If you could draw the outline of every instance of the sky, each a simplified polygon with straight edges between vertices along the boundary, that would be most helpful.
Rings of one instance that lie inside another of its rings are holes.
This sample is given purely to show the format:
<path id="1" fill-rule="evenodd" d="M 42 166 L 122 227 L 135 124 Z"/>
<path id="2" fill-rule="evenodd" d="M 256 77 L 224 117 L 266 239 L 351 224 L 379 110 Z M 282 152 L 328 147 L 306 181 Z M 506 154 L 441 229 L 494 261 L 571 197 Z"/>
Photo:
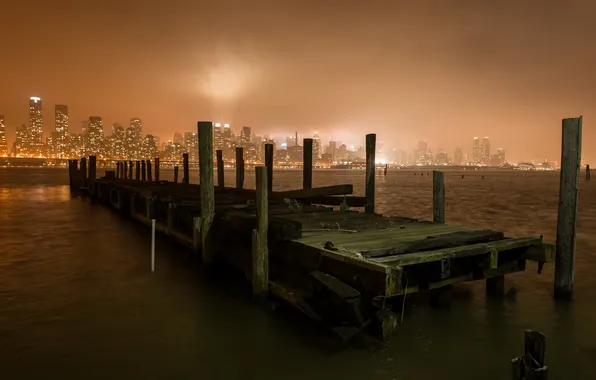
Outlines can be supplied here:
<path id="1" fill-rule="evenodd" d="M 547 157 L 560 159 L 561 118 L 583 116 L 583 160 L 596 159 L 596 133 L 593 126 L 596 113 L 596 5 L 593 0 L 362 0 L 167 0 L 72 1 L 68 0 L 4 0 L 0 17 L 0 114 L 4 114 L 10 144 L 17 126 L 28 121 L 28 97 L 41 96 L 44 104 L 44 128 L 47 134 L 53 129 L 53 104 L 68 104 L 71 131 L 77 131 L 89 115 L 102 116 L 107 132 L 114 121 L 126 124 L 131 117 L 143 118 L 143 131 L 169 139 L 175 131 L 193 131 L 199 119 L 230 123 L 235 130 L 248 125 L 258 134 L 289 135 L 296 131 L 304 138 L 318 131 L 323 139 L 333 138 L 354 145 L 363 144 L 365 133 L 377 133 L 378 143 L 412 152 L 418 140 L 427 140 L 434 152 L 443 147 L 451 156 L 456 146 L 471 150 L 473 136 L 489 136 L 493 150 L 503 147 L 510 161 Z"/>

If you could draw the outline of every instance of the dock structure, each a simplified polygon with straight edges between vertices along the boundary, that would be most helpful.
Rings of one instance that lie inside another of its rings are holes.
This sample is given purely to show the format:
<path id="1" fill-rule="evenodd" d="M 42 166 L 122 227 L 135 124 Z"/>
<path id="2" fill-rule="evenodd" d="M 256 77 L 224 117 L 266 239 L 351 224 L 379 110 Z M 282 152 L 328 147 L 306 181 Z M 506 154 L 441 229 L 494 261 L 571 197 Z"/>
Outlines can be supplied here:
<path id="1" fill-rule="evenodd" d="M 200 122 L 199 127 L 200 184 L 182 184 L 166 181 L 144 181 L 125 178 L 104 177 L 93 181 L 94 191 L 87 192 L 95 199 L 148 226 L 154 218 L 156 230 L 186 247 L 205 263 L 219 262 L 243 274 L 258 299 L 274 298 L 286 302 L 346 340 L 363 331 L 386 341 L 398 325 L 399 300 L 409 294 L 445 288 L 463 282 L 496 278 L 500 281 L 504 275 L 525 270 L 527 260 L 550 262 L 554 260 L 554 246 L 543 243 L 540 237 L 508 238 L 501 232 L 445 224 L 443 215 L 436 210 L 444 203 L 435 200 L 435 221 L 425 221 L 399 216 L 384 216 L 374 212 L 374 172 L 366 171 L 367 192 L 365 197 L 353 196 L 353 186 L 349 184 L 312 188 L 306 180 L 302 189 L 286 191 L 272 191 L 269 165 L 256 167 L 257 189 L 245 189 L 240 182 L 234 188 L 215 184 L 211 122 Z M 374 161 L 374 136 L 367 137 L 367 157 Z M 435 193 L 442 199 L 444 190 L 441 175 L 436 175 Z"/>

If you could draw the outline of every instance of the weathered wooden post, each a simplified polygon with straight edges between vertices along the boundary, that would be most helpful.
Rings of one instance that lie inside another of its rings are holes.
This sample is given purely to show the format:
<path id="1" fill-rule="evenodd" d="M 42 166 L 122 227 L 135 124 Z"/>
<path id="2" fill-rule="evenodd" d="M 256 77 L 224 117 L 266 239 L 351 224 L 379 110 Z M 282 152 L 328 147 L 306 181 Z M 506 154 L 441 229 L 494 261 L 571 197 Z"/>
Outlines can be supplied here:
<path id="1" fill-rule="evenodd" d="M 313 159 L 313 138 L 304 138 L 303 141 L 303 188 L 308 189 L 312 188 L 312 181 Z"/>
<path id="2" fill-rule="evenodd" d="M 135 178 L 138 182 L 140 179 L 141 165 L 139 160 L 136 161 L 135 174 Z"/>
<path id="3" fill-rule="evenodd" d="M 182 183 L 184 184 L 188 184 L 190 183 L 189 166 L 189 155 L 188 153 L 184 153 L 183 156 L 183 176 Z"/>
<path id="4" fill-rule="evenodd" d="M 555 282 L 554 289 L 555 297 L 566 298 L 571 296 L 573 288 L 574 274 L 575 241 L 580 167 L 582 138 L 582 117 L 562 119 L 562 145 L 559 200 L 557 230 L 555 268 Z"/>
<path id="5" fill-rule="evenodd" d="M 376 166 L 375 162 L 376 142 L 376 134 L 366 134 L 366 173 L 365 196 L 366 199 L 365 204 L 365 212 L 370 213 L 374 213 L 375 207 L 375 176 Z"/>
<path id="6" fill-rule="evenodd" d="M 590 169 L 590 165 L 588 165 L 590 164 L 586 165 L 586 181 L 590 181 L 591 177 Z"/>
<path id="7" fill-rule="evenodd" d="M 127 161 L 123 161 L 124 170 L 123 171 L 123 179 L 127 179 L 128 177 L 128 165 Z"/>
<path id="8" fill-rule="evenodd" d="M 93 156 L 89 156 L 89 188 L 92 195 L 95 195 L 95 191 L 96 171 L 96 156 L 92 155 Z"/>
<path id="9" fill-rule="evenodd" d="M 69 172 L 70 186 L 71 190 L 72 190 L 78 187 L 78 161 L 76 160 L 71 159 L 70 161 L 69 159 Z"/>
<path id="10" fill-rule="evenodd" d="M 115 174 L 116 178 L 121 178 L 121 171 L 120 164 L 121 164 L 118 160 L 116 163 L 116 172 Z"/>
<path id="11" fill-rule="evenodd" d="M 216 150 L 217 175 L 217 180 L 219 189 L 220 188 L 224 188 L 225 186 L 224 172 L 223 151 L 221 150 Z"/>
<path id="12" fill-rule="evenodd" d="M 174 166 L 174 180 L 173 178 L 174 183 L 178 183 L 178 182 L 179 167 L 178 166 Z"/>
<path id="13" fill-rule="evenodd" d="M 444 173 L 440 171 L 433 170 L 433 219 L 434 223 L 445 223 L 445 194 L 444 177 Z"/>
<path id="14" fill-rule="evenodd" d="M 130 159 L 129 164 L 128 179 L 131 180 L 132 180 L 133 176 L 133 161 L 131 160 Z"/>
<path id="15" fill-rule="evenodd" d="M 145 160 L 141 160 L 141 179 L 142 181 L 146 181 L 146 162 Z"/>
<path id="16" fill-rule="evenodd" d="M 273 175 L 272 177 L 273 171 L 273 144 L 265 144 L 265 165 L 267 169 L 267 180 L 268 192 L 271 193 L 272 191 Z"/>
<path id="17" fill-rule="evenodd" d="M 148 159 L 146 162 L 147 170 L 147 180 L 150 182 L 152 182 L 152 167 L 151 160 Z"/>
<path id="18" fill-rule="evenodd" d="M 267 239 L 268 227 L 268 187 L 267 168 L 260 166 L 255 168 L 256 174 L 256 206 L 257 228 L 253 230 L 252 241 L 252 273 L 253 295 L 257 300 L 265 300 L 268 295 L 269 268 L 268 261 L 268 243 Z"/>
<path id="19" fill-rule="evenodd" d="M 85 187 L 87 182 L 87 161 L 85 157 L 84 157 L 80 159 L 80 170 L 79 175 L 80 179 L 79 182 L 81 187 Z"/>
<path id="20" fill-rule="evenodd" d="M 213 259 L 212 234 L 212 225 L 214 217 L 214 209 L 215 205 L 214 194 L 213 161 L 213 127 L 212 122 L 198 122 L 199 148 L 201 208 L 201 242 L 203 262 L 207 264 L 211 263 Z"/>
<path id="21" fill-rule="evenodd" d="M 546 337 L 542 333 L 530 330 L 526 330 L 524 333 L 524 355 L 511 360 L 512 368 L 512 380 L 546 380 L 548 377 L 548 367 L 546 364 Z"/>
<path id="22" fill-rule="evenodd" d="M 243 188 L 244 180 L 244 170 L 245 170 L 244 166 L 243 151 L 243 147 L 236 147 L 236 187 L 237 189 L 241 189 Z"/>
<path id="23" fill-rule="evenodd" d="M 155 181 L 158 182 L 160 181 L 160 159 L 159 157 L 155 157 Z"/>

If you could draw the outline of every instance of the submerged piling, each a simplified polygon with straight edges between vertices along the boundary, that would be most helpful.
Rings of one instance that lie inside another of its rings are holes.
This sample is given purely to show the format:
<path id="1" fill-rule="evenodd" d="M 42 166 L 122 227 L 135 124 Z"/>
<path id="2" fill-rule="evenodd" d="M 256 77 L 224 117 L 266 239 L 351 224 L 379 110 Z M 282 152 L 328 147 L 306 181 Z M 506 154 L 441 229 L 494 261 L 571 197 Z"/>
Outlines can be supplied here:
<path id="1" fill-rule="evenodd" d="M 160 159 L 159 157 L 155 157 L 155 181 L 158 182 L 160 181 Z"/>
<path id="2" fill-rule="evenodd" d="M 201 211 L 201 243 L 203 263 L 209 264 L 213 261 L 212 230 L 212 225 L 214 218 L 214 210 L 215 206 L 214 193 L 213 158 L 213 126 L 212 122 L 198 122 L 199 153 L 200 173 L 200 189 Z"/>
<path id="3" fill-rule="evenodd" d="M 147 159 L 149 160 L 146 160 L 147 172 L 147 180 L 150 182 L 152 182 L 152 167 L 151 160 Z"/>
<path id="4" fill-rule="evenodd" d="M 375 207 L 375 168 L 376 134 L 366 134 L 366 173 L 365 196 L 366 200 L 365 207 L 365 212 L 370 213 L 374 213 Z"/>
<path id="5" fill-rule="evenodd" d="M 265 165 L 267 169 L 267 181 L 268 191 L 272 193 L 273 161 L 274 163 L 273 156 L 273 144 L 265 144 Z"/>
<path id="6" fill-rule="evenodd" d="M 140 179 L 141 165 L 139 160 L 136 161 L 135 170 L 135 178 L 138 182 Z"/>
<path id="7" fill-rule="evenodd" d="M 242 147 L 236 147 L 236 187 L 237 189 L 241 189 L 243 188 L 244 180 L 244 176 L 245 170 L 244 166 L 243 149 Z"/>
<path id="8" fill-rule="evenodd" d="M 269 278 L 268 249 L 267 235 L 268 229 L 268 187 L 267 168 L 260 166 L 255 168 L 256 180 L 256 208 L 257 228 L 253 230 L 252 241 L 252 272 L 253 295 L 256 300 L 265 300 L 268 295 Z"/>
<path id="9" fill-rule="evenodd" d="M 173 179 L 174 183 L 178 183 L 178 182 L 179 167 L 178 166 L 174 166 L 174 176 L 173 174 L 174 178 Z"/>
<path id="10" fill-rule="evenodd" d="M 217 179 L 218 187 L 220 188 L 225 188 L 224 170 L 223 151 L 221 150 L 216 150 L 217 175 Z"/>
<path id="11" fill-rule="evenodd" d="M 433 219 L 434 223 L 445 223 L 445 194 L 444 177 L 444 173 L 440 171 L 433 170 Z"/>
<path id="12" fill-rule="evenodd" d="M 183 157 L 183 176 L 182 183 L 184 184 L 188 184 L 190 183 L 189 164 L 189 154 L 184 152 Z"/>
<path id="13" fill-rule="evenodd" d="M 308 189 L 312 188 L 313 152 L 313 138 L 304 138 L 303 141 L 303 188 Z"/>
<path id="14" fill-rule="evenodd" d="M 147 161 L 143 160 L 141 162 L 141 179 L 143 182 L 146 181 L 146 162 Z"/>

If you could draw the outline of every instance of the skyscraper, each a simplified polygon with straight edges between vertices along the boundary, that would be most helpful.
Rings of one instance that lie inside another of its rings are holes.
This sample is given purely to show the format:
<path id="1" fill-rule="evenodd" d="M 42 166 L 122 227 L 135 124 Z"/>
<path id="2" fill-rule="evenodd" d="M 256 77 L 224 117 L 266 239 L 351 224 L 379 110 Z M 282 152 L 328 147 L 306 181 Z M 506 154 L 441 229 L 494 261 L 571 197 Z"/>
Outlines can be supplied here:
<path id="1" fill-rule="evenodd" d="M 23 123 L 16 131 L 16 137 L 15 141 L 13 145 L 13 155 L 21 157 L 30 155 L 29 131 L 30 132 L 28 127 Z"/>
<path id="2" fill-rule="evenodd" d="M 321 141 L 318 132 L 315 132 L 315 133 L 313 137 L 313 159 L 318 160 L 316 159 L 320 159 L 322 153 L 321 148 Z"/>
<path id="3" fill-rule="evenodd" d="M 88 122 L 88 129 L 87 152 L 89 155 L 104 156 L 104 147 L 103 143 L 104 137 L 104 132 L 103 127 L 102 118 L 98 116 L 90 116 Z"/>
<path id="4" fill-rule="evenodd" d="M 463 150 L 460 148 L 456 148 L 454 155 L 454 159 L 453 161 L 454 165 L 463 165 L 464 163 L 464 157 Z"/>
<path id="5" fill-rule="evenodd" d="M 54 135 L 52 136 L 52 140 L 54 147 L 54 151 L 57 157 L 62 158 L 68 155 L 69 136 L 68 119 L 68 107 L 65 105 L 55 105 L 55 126 Z"/>
<path id="6" fill-rule="evenodd" d="M 240 136 L 240 146 L 243 147 L 248 147 L 248 146 L 251 142 L 251 128 L 246 126 L 242 128 Z"/>
<path id="7" fill-rule="evenodd" d="M 474 137 L 473 141 L 472 152 L 472 160 L 473 164 L 478 165 L 482 162 L 482 148 L 480 145 L 480 141 L 478 137 Z"/>
<path id="8" fill-rule="evenodd" d="M 198 132 L 184 132 L 184 145 L 188 154 L 189 152 L 189 161 L 198 161 Z"/>
<path id="9" fill-rule="evenodd" d="M 420 140 L 422 141 L 418 141 L 417 158 L 417 163 L 422 164 L 427 164 L 429 160 L 427 156 L 428 154 L 428 144 L 426 140 Z"/>
<path id="10" fill-rule="evenodd" d="M 0 115 L 0 157 L 9 155 L 8 154 L 7 142 L 6 138 L 5 129 L 4 119 L 4 115 Z"/>
<path id="11" fill-rule="evenodd" d="M 213 132 L 213 136 L 214 152 L 213 152 L 215 155 L 215 150 L 224 148 L 223 147 L 223 134 L 222 127 L 221 123 L 214 123 Z"/>
<path id="12" fill-rule="evenodd" d="M 482 151 L 481 158 L 481 163 L 489 166 L 491 157 L 490 152 L 490 144 L 489 139 L 486 135 L 482 140 L 481 153 Z"/>
<path id="13" fill-rule="evenodd" d="M 29 143 L 28 154 L 37 156 L 42 154 L 43 144 L 43 128 L 42 105 L 42 100 L 38 97 L 30 97 L 29 102 Z"/>
<path id="14" fill-rule="evenodd" d="M 153 159 L 157 154 L 157 142 L 154 136 L 150 134 L 146 135 L 143 141 L 142 148 L 142 154 L 141 154 L 143 159 Z"/>
<path id="15" fill-rule="evenodd" d="M 112 126 L 112 133 L 109 140 L 110 146 L 105 148 L 114 159 L 121 159 L 127 158 L 126 153 L 126 140 L 125 131 L 122 125 L 118 123 L 114 123 Z"/>
<path id="16" fill-rule="evenodd" d="M 137 133 L 134 127 L 131 126 L 126 129 L 125 136 L 125 147 L 126 157 L 131 160 L 134 160 L 138 158 L 139 149 L 139 145 L 137 143 L 138 138 L 137 137 Z"/>

